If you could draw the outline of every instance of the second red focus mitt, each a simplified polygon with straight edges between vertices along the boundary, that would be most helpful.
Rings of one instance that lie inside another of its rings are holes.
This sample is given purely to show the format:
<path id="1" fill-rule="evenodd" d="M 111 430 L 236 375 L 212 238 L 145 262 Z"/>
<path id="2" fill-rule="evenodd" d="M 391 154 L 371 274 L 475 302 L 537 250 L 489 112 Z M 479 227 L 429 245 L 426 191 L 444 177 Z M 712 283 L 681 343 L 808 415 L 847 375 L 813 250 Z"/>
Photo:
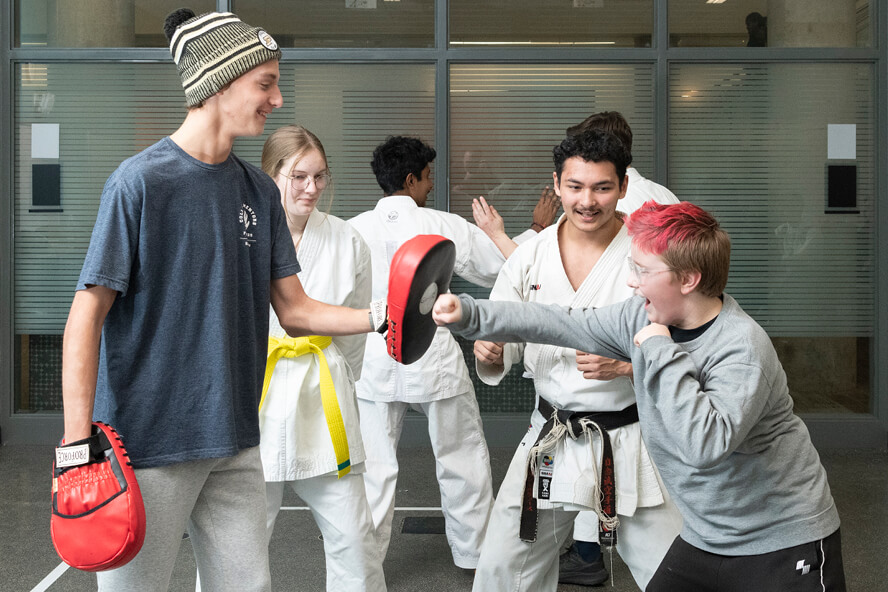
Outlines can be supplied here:
<path id="1" fill-rule="evenodd" d="M 53 466 L 51 537 L 59 556 L 72 567 L 86 571 L 104 571 L 122 566 L 136 556 L 144 541 L 146 522 L 143 502 L 136 478 L 121 438 L 113 428 L 100 422 L 94 422 L 91 437 L 59 446 Z"/>

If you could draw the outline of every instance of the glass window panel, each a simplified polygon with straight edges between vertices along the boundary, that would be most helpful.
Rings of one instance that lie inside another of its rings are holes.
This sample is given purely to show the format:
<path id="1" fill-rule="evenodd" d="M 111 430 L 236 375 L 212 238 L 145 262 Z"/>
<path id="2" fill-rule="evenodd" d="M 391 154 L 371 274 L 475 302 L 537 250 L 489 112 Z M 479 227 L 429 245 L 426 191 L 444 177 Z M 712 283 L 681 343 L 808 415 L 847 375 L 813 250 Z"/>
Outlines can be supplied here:
<path id="1" fill-rule="evenodd" d="M 60 409 L 61 401 L 59 393 L 61 336 L 95 219 L 103 186 L 109 174 L 123 160 L 175 130 L 184 118 L 184 96 L 175 67 L 170 64 L 128 64 L 26 63 L 15 67 L 14 184 L 14 322 L 16 337 L 17 376 L 21 377 L 16 408 L 26 410 Z M 35 164 L 59 167 L 58 207 L 35 206 L 33 168 Z M 58 141 L 36 142 L 44 150 L 33 153 L 32 136 L 46 129 L 47 124 L 58 126 Z M 53 158 L 53 144 L 59 153 Z"/>
<path id="2" fill-rule="evenodd" d="M 521 65 L 468 64 L 452 66 L 450 72 L 451 110 L 450 114 L 451 130 L 450 157 L 451 211 L 472 219 L 471 200 L 481 194 L 488 198 L 504 218 L 507 232 L 513 236 L 527 229 L 532 221 L 532 211 L 544 186 L 552 186 L 552 148 L 564 138 L 567 128 L 580 122 L 593 113 L 608 110 L 619 110 L 631 125 L 633 132 L 633 164 L 644 174 L 652 177 L 654 149 L 653 126 L 653 71 L 650 65 L 527 64 Z M 486 294 L 473 287 L 475 293 Z"/>
<path id="3" fill-rule="evenodd" d="M 104 182 L 120 162 L 174 131 L 184 118 L 184 96 L 173 64 L 124 64 L 28 63 L 17 66 L 15 97 L 15 222 L 14 301 L 16 357 L 17 410 L 60 410 L 60 338 L 94 223 Z M 298 121 L 319 135 L 324 143 L 335 175 L 333 213 L 348 218 L 372 207 L 382 194 L 368 165 L 373 148 L 391 134 L 417 135 L 434 144 L 434 65 L 343 65 L 282 63 L 281 87 L 285 105 L 270 116 L 263 137 L 238 139 L 234 150 L 243 158 L 259 166 L 262 145 L 269 132 L 281 125 Z M 33 164 L 59 164 L 60 205 L 54 209 L 33 206 L 32 168 Z M 58 158 L 32 158 L 32 136 L 46 123 L 58 125 Z"/>
<path id="4" fill-rule="evenodd" d="M 705 46 L 752 47 L 868 47 L 871 43 L 871 31 L 870 0 L 807 0 L 803 2 L 796 0 L 669 0 L 668 12 L 670 45 L 685 47 Z"/>
<path id="5" fill-rule="evenodd" d="M 653 28 L 653 0 L 623 0 L 619 2 L 600 0 L 563 0 L 558 2 L 533 0 L 492 0 L 481 2 L 474 0 L 450 0 L 449 7 L 450 45 L 547 46 L 566 45 L 616 47 L 650 47 Z"/>
<path id="6" fill-rule="evenodd" d="M 168 43 L 163 32 L 163 24 L 167 14 L 183 6 L 182 0 L 121 0 L 113 2 L 101 0 L 17 0 L 15 4 L 16 26 L 16 47 L 167 47 Z M 215 0 L 191 0 L 187 4 L 197 15 L 215 10 L 216 4 Z"/>
<path id="7" fill-rule="evenodd" d="M 543 187 L 552 185 L 552 148 L 564 138 L 567 128 L 580 122 L 593 113 L 606 110 L 619 110 L 633 128 L 633 163 L 642 172 L 651 175 L 654 152 L 653 123 L 654 104 L 653 69 L 651 65 L 501 64 L 467 64 L 450 66 L 450 120 L 451 130 L 450 159 L 451 211 L 472 220 L 471 200 L 479 195 L 487 197 L 504 218 L 507 232 L 513 236 L 527 229 L 532 221 L 532 211 Z M 475 381 L 476 396 L 482 411 L 487 413 L 527 411 L 532 408 L 535 394 L 532 381 L 522 377 L 523 366 L 517 363 L 497 388 Z M 454 277 L 450 290 L 486 297 L 489 291 Z M 469 367 L 474 367 L 473 341 L 458 339 Z"/>
<path id="8" fill-rule="evenodd" d="M 326 47 L 330 48 L 371 47 L 434 47 L 434 0 L 304 0 L 298 3 L 286 0 L 234 0 L 234 11 L 247 22 L 267 28 L 282 47 Z"/>
<path id="9" fill-rule="evenodd" d="M 669 183 L 676 195 L 714 212 L 732 237 L 732 267 L 728 290 L 771 336 L 784 363 L 798 411 L 869 411 L 869 353 L 873 330 L 875 187 L 875 123 L 872 66 L 860 64 L 735 64 L 701 65 L 680 64 L 670 69 Z M 828 164 L 856 166 L 856 207 L 828 208 Z M 854 124 L 856 156 L 838 161 L 827 156 L 829 124 Z"/>
<path id="10" fill-rule="evenodd" d="M 325 148 L 334 180 L 327 193 L 333 200 L 331 213 L 346 219 L 373 208 L 382 194 L 369 165 L 373 149 L 391 135 L 415 136 L 434 146 L 435 70 L 432 64 L 400 64 L 382 65 L 285 63 L 281 64 L 281 86 L 285 105 L 271 115 L 266 126 L 266 135 L 260 138 L 238 138 L 234 148 L 240 156 L 258 164 L 264 140 L 268 133 L 283 125 L 295 123 L 303 125 L 318 136 Z M 436 192 L 434 188 L 429 197 L 429 206 L 433 207 Z"/>

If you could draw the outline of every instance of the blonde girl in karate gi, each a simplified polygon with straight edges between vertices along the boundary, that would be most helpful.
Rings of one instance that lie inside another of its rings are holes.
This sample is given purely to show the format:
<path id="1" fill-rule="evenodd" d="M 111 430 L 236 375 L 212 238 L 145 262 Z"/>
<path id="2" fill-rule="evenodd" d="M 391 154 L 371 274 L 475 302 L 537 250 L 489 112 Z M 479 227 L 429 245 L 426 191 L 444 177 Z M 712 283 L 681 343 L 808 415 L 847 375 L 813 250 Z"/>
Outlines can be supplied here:
<path id="1" fill-rule="evenodd" d="M 269 328 L 269 355 L 259 413 L 261 434 L 260 448 L 267 489 L 267 524 L 269 541 L 282 503 L 286 484 L 308 505 L 323 536 L 327 571 L 327 591 L 386 591 L 381 559 L 363 481 L 364 456 L 354 385 L 361 372 L 366 336 L 288 338 L 272 309 Z M 345 221 L 320 211 L 317 206 L 332 179 L 323 145 L 315 135 L 301 126 L 291 125 L 276 130 L 266 141 L 262 155 L 262 168 L 276 182 L 301 269 L 298 275 L 310 297 L 332 304 L 366 307 L 371 298 L 371 266 L 369 249 L 358 233 Z M 297 542 L 278 539 L 275 544 L 289 545 Z"/>

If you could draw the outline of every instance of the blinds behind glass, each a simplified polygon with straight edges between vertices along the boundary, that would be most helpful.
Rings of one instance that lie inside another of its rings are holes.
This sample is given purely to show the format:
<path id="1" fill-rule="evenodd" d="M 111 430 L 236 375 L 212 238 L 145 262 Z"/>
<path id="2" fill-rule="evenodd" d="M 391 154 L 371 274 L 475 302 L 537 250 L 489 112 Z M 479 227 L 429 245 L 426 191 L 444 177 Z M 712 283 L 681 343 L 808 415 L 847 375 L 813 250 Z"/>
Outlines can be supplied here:
<path id="1" fill-rule="evenodd" d="M 174 131 L 184 118 L 184 96 L 173 64 L 68 64 L 22 64 L 17 68 L 15 192 L 15 325 L 17 333 L 58 334 L 62 332 L 97 212 L 104 181 L 120 162 Z M 391 134 L 415 135 L 434 145 L 434 67 L 430 65 L 282 65 L 281 85 L 285 106 L 271 114 L 262 137 L 237 139 L 235 153 L 259 167 L 263 141 L 277 126 L 299 122 L 315 132 L 325 145 L 334 175 L 332 213 L 347 218 L 371 208 L 382 194 L 368 165 L 373 148 Z M 58 123 L 60 127 L 61 212 L 31 212 L 31 128 L 33 123 Z"/>
<path id="2" fill-rule="evenodd" d="M 15 189 L 14 234 L 15 333 L 58 334 L 62 332 L 95 219 L 104 182 L 120 162 L 175 130 L 184 118 L 184 95 L 173 64 L 104 64 L 51 63 L 47 64 L 21 64 L 16 67 L 15 122 Z M 32 211 L 32 124 L 59 124 L 59 148 L 61 212 Z"/>
<path id="3" fill-rule="evenodd" d="M 527 229 L 532 221 L 532 212 L 543 188 L 553 184 L 552 148 L 564 138 L 566 129 L 596 112 L 608 110 L 619 110 L 631 125 L 633 132 L 633 164 L 645 175 L 651 177 L 654 151 L 653 124 L 653 74 L 651 65 L 530 64 L 520 65 L 485 64 L 452 65 L 450 72 L 451 88 L 450 114 L 451 130 L 451 210 L 472 220 L 471 207 L 472 199 L 482 194 L 495 206 L 505 220 L 507 233 L 513 236 Z"/>
<path id="4" fill-rule="evenodd" d="M 702 65 L 676 64 L 670 70 L 669 184 L 680 199 L 691 201 L 714 212 L 733 238 L 732 267 L 728 290 L 772 336 L 872 336 L 875 142 L 871 66 L 860 64 L 734 64 Z M 827 164 L 854 164 L 857 168 L 857 213 L 826 213 Z M 856 160 L 827 160 L 827 124 L 856 124 Z"/>
<path id="5" fill-rule="evenodd" d="M 292 123 L 301 124 L 316 134 L 324 145 L 333 175 L 333 201 L 331 213 L 346 219 L 373 208 L 382 194 L 370 167 L 373 149 L 392 135 L 416 136 L 434 147 L 434 95 L 435 81 L 434 66 L 429 64 L 362 65 L 358 64 L 282 64 L 282 73 L 285 77 L 282 88 L 287 104 L 265 128 L 268 133 L 277 126 Z M 433 205 L 436 192 L 435 188 L 429 196 L 429 205 Z M 257 143 L 256 154 L 261 153 L 261 143 Z M 238 141 L 244 145 L 249 141 Z"/>

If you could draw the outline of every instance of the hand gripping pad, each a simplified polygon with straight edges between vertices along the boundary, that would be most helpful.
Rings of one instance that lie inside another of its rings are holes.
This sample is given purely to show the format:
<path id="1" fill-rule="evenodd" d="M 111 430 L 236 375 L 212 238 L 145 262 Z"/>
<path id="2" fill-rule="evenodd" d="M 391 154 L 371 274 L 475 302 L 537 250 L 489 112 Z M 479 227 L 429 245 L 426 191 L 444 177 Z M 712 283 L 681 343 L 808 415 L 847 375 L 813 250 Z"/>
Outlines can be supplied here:
<path id="1" fill-rule="evenodd" d="M 53 465 L 53 478 L 51 536 L 59 556 L 72 567 L 86 571 L 104 571 L 122 566 L 136 556 L 144 541 L 146 521 L 142 498 L 135 475 L 120 437 L 114 429 L 100 422 L 93 422 L 92 437 L 58 447 Z"/>
<path id="2" fill-rule="evenodd" d="M 437 328 L 430 314 L 437 296 L 449 290 L 455 259 L 455 247 L 452 241 L 437 235 L 418 235 L 403 244 L 394 254 L 390 267 L 387 304 L 389 321 L 386 343 L 389 356 L 406 365 L 415 362 L 427 351 L 434 337 Z"/>

